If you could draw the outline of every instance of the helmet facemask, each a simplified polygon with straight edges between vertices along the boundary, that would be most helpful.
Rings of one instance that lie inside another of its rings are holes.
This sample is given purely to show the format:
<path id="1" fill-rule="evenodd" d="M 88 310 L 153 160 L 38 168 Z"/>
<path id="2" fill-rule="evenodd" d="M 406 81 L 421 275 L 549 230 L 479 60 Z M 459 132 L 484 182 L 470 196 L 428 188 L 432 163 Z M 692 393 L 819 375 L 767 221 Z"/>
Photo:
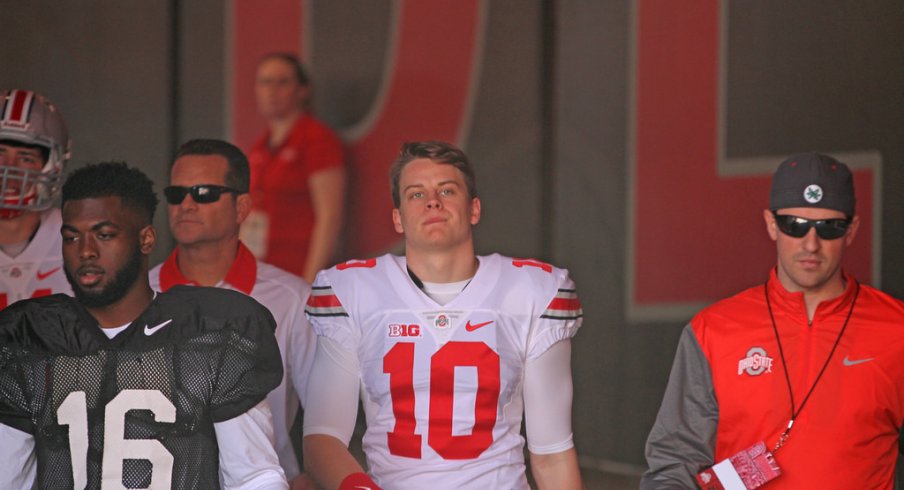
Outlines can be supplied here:
<path id="1" fill-rule="evenodd" d="M 11 166 L 0 166 L 0 219 L 11 219 L 31 211 L 41 211 L 49 208 L 53 205 L 60 188 L 62 180 L 62 172 L 47 172 L 49 163 L 41 170 L 28 169 Z"/>
<path id="2" fill-rule="evenodd" d="M 0 165 L 0 219 L 11 219 L 28 212 L 40 211 L 52 207 L 60 191 L 64 166 L 70 155 L 70 143 L 65 123 L 58 109 L 48 100 L 36 93 L 22 90 L 6 90 L 0 93 L 0 143 L 4 142 L 13 146 L 39 147 L 48 156 L 42 169 L 26 169 L 13 164 Z"/>

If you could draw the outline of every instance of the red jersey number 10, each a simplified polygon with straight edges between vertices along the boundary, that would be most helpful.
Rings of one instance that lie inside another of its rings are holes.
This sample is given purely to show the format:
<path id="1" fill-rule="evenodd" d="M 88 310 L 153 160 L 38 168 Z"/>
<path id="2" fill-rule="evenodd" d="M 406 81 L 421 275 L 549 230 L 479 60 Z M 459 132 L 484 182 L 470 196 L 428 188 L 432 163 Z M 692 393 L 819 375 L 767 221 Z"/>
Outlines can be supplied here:
<path id="1" fill-rule="evenodd" d="M 431 356 L 430 366 L 429 417 L 427 435 L 427 444 L 445 459 L 476 459 L 492 444 L 500 390 L 500 356 L 483 342 L 470 342 L 450 341 Z M 391 348 L 384 358 L 384 373 L 390 374 L 390 390 L 394 415 L 396 422 L 393 430 L 387 434 L 389 451 L 392 455 L 421 459 L 421 434 L 416 433 L 414 377 L 414 342 L 400 342 Z M 470 435 L 453 435 L 453 405 L 455 390 L 455 367 L 476 366 L 478 383 L 476 398 L 473 429 Z"/>

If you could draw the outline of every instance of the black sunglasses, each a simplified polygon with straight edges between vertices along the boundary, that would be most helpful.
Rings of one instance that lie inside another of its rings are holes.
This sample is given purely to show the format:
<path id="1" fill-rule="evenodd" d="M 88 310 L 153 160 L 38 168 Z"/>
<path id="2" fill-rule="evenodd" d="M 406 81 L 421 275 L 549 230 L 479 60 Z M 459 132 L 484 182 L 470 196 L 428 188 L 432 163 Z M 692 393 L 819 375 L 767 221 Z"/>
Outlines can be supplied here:
<path id="1" fill-rule="evenodd" d="M 840 238 L 845 235 L 851 222 L 851 218 L 839 218 L 833 219 L 813 220 L 791 215 L 780 215 L 773 211 L 777 226 L 783 233 L 795 238 L 801 238 L 805 236 L 811 228 L 815 228 L 818 236 L 822 239 L 831 240 Z"/>
<path id="2" fill-rule="evenodd" d="M 182 203 L 187 195 L 191 194 L 193 200 L 199 204 L 203 204 L 217 202 L 223 193 L 227 193 L 241 194 L 239 190 L 224 186 L 209 184 L 202 184 L 189 187 L 181 186 L 169 186 L 164 189 L 164 194 L 169 205 L 178 205 Z"/>

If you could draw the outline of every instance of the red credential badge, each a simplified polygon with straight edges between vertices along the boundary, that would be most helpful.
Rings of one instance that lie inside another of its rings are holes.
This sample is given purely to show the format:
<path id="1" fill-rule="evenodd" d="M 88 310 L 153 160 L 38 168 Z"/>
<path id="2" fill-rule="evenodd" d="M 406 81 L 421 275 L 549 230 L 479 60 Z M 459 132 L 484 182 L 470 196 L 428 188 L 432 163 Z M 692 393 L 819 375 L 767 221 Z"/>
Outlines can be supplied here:
<path id="1" fill-rule="evenodd" d="M 765 443 L 761 441 L 699 473 L 696 478 L 703 490 L 742 490 L 755 489 L 780 476 L 781 471 L 772 454 L 767 450 Z"/>

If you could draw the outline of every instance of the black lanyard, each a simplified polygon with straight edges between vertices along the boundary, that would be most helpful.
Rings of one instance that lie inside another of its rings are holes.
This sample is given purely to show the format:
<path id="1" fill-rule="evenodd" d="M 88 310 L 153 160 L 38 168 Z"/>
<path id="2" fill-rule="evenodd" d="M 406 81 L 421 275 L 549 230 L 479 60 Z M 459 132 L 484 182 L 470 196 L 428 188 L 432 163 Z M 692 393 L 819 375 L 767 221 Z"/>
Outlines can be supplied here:
<path id="1" fill-rule="evenodd" d="M 795 411 L 795 405 L 793 391 L 791 386 L 788 366 L 786 362 L 779 334 L 770 301 L 767 281 L 764 286 L 766 302 L 776 339 L 779 349 L 782 363 L 791 403 L 791 416 L 788 425 L 781 435 L 773 451 L 774 452 L 783 446 L 785 442 L 788 438 L 795 419 L 799 416 L 825 371 L 845 331 L 851 316 L 858 297 L 860 288 L 859 283 L 855 280 L 856 289 L 845 321 L 823 366 L 806 395 L 800 406 Z"/>
<path id="2" fill-rule="evenodd" d="M 406 269 L 408 274 L 416 286 L 421 290 L 426 292 L 424 284 L 422 280 L 406 265 Z M 462 291 L 468 286 L 473 278 L 472 276 L 465 285 L 462 289 Z"/>
<path id="3" fill-rule="evenodd" d="M 409 276 L 417 287 L 423 291 L 424 289 L 424 284 L 416 274 L 406 265 L 406 269 Z"/>

